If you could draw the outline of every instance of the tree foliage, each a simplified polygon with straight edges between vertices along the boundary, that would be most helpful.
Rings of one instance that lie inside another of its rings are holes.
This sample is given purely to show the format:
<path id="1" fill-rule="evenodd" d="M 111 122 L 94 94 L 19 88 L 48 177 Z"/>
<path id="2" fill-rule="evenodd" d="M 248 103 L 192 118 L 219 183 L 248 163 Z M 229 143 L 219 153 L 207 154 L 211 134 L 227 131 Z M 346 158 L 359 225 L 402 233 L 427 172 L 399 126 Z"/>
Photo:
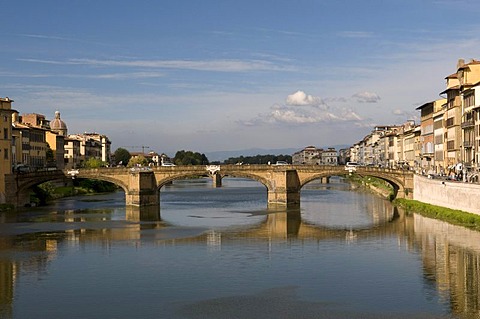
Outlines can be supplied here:
<path id="1" fill-rule="evenodd" d="M 269 163 L 273 164 L 277 162 L 278 161 L 285 161 L 289 163 L 292 163 L 292 157 L 289 155 L 257 155 L 255 156 L 249 156 L 231 157 L 224 161 L 226 165 L 227 164 L 235 164 L 239 163 L 248 164 L 267 164 Z"/>
<path id="2" fill-rule="evenodd" d="M 55 160 L 54 153 L 49 144 L 47 142 L 46 156 L 46 160 L 47 164 L 54 163 L 55 163 Z"/>
<path id="3" fill-rule="evenodd" d="M 98 168 L 104 166 L 104 162 L 97 158 L 91 157 L 84 162 L 83 163 L 83 167 L 86 168 Z"/>
<path id="4" fill-rule="evenodd" d="M 203 154 L 196 152 L 181 150 L 182 151 L 177 151 L 173 160 L 176 165 L 205 165 L 209 164 L 208 158 Z"/>
<path id="5" fill-rule="evenodd" d="M 143 155 L 139 155 L 135 157 L 131 157 L 127 165 L 127 167 L 142 166 L 146 166 L 148 165 L 148 161 Z"/>
<path id="6" fill-rule="evenodd" d="M 114 153 L 115 160 L 117 164 L 124 165 L 125 165 L 130 162 L 129 161 L 131 157 L 131 155 L 129 151 L 123 148 L 117 148 L 117 149 Z"/>

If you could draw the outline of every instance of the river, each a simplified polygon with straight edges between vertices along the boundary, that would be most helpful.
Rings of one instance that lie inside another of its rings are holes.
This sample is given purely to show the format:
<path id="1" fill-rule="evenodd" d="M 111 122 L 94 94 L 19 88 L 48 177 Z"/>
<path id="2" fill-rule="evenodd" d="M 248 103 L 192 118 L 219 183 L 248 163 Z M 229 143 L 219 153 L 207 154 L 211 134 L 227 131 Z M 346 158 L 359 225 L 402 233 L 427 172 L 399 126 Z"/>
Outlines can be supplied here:
<path id="1" fill-rule="evenodd" d="M 265 187 L 252 180 L 224 178 L 222 188 L 213 188 L 209 179 L 181 180 L 162 188 L 160 218 L 157 210 L 126 208 L 122 191 L 111 194 L 61 199 L 48 206 L 0 215 L 0 318 L 183 318 L 188 319 L 249 318 L 479 318 L 480 233 L 398 210 L 388 202 L 372 194 L 356 190 L 339 178 L 332 178 L 329 184 L 311 182 L 301 190 L 301 208 L 281 209 L 267 208 Z"/>

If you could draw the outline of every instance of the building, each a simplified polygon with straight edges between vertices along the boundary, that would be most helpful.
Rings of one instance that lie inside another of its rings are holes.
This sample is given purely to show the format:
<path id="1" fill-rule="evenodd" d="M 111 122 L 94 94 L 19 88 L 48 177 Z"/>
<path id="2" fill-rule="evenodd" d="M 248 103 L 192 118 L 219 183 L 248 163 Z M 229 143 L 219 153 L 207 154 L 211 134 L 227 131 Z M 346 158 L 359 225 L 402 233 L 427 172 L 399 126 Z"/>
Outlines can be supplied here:
<path id="1" fill-rule="evenodd" d="M 416 109 L 421 111 L 421 136 L 420 138 L 422 147 L 421 150 L 421 161 L 420 166 L 427 171 L 433 170 L 435 166 L 434 159 L 434 128 L 433 121 L 434 105 L 434 101 L 428 102 L 416 108 Z"/>
<path id="2" fill-rule="evenodd" d="M 111 165 L 111 143 L 107 136 L 99 133 L 85 133 L 83 134 L 70 134 L 65 140 L 65 150 L 64 159 L 66 168 L 77 168 L 82 167 L 83 163 L 91 158 L 98 159 L 104 163 L 104 165 Z"/>
<path id="3" fill-rule="evenodd" d="M 43 115 L 34 113 L 18 116 L 18 112 L 14 112 L 11 116 L 12 120 L 12 128 L 13 136 L 15 136 L 15 143 L 13 143 L 15 150 L 15 165 L 20 165 L 28 167 L 28 169 L 33 171 L 47 168 L 47 153 L 49 149 L 49 146 L 46 140 L 46 133 L 49 129 L 49 122 Z"/>
<path id="4" fill-rule="evenodd" d="M 433 120 L 434 150 L 434 171 L 439 174 L 446 174 L 446 168 L 448 165 L 445 160 L 446 158 L 446 138 L 445 140 L 446 131 L 444 126 L 446 114 L 447 103 L 446 99 L 442 99 L 437 101 L 434 106 Z"/>
<path id="5" fill-rule="evenodd" d="M 460 147 L 462 135 L 461 126 L 461 106 L 460 87 L 458 73 L 450 75 L 446 77 L 446 84 L 447 88 L 439 94 L 445 94 L 447 102 L 445 107 L 444 122 L 445 136 L 444 134 L 446 148 L 444 162 L 448 170 L 451 170 L 458 163 L 462 162 Z M 458 70 L 463 64 L 462 60 L 459 60 L 457 67 Z"/>
<path id="6" fill-rule="evenodd" d="M 65 169 L 65 139 L 68 135 L 68 131 L 67 126 L 63 120 L 61 120 L 59 111 L 55 111 L 55 119 L 50 122 L 50 131 L 46 131 L 46 139 L 53 153 L 53 163 L 47 163 L 47 166 L 52 166 L 61 169 Z"/>
<path id="7" fill-rule="evenodd" d="M 95 133 L 84 133 L 83 135 L 87 140 L 89 139 L 91 140 L 91 144 L 97 144 L 100 148 L 100 157 L 99 157 L 103 163 L 107 164 L 111 164 L 111 142 L 107 136 L 103 134 Z"/>
<path id="8" fill-rule="evenodd" d="M 17 111 L 12 109 L 11 105 L 13 101 L 7 97 L 3 98 L 0 98 L 0 130 L 2 133 L 0 141 L 0 202 L 5 204 L 5 175 L 12 173 L 12 160 L 13 156 L 12 139 L 12 114 Z"/>
<path id="9" fill-rule="evenodd" d="M 80 168 L 82 163 L 82 159 L 80 151 L 80 147 L 81 141 L 80 139 L 67 137 L 65 138 L 64 139 L 64 167 L 67 169 L 71 169 Z"/>
<path id="10" fill-rule="evenodd" d="M 328 148 L 327 150 L 323 150 L 321 154 L 321 164 L 324 165 L 338 165 L 338 154 L 335 148 Z"/>
<path id="11" fill-rule="evenodd" d="M 297 164 L 316 165 L 321 163 L 321 154 L 323 150 L 324 149 L 318 149 L 314 146 L 308 146 L 304 148 L 304 149 L 297 152 L 292 155 L 292 164 Z"/>

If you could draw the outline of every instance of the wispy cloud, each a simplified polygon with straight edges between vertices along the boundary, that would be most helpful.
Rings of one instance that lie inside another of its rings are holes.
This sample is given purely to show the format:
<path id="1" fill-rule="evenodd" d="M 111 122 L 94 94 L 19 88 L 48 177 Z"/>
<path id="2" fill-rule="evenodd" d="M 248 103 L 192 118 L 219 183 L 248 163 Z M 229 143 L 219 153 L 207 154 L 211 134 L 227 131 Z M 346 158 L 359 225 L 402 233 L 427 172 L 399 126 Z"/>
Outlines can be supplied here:
<path id="1" fill-rule="evenodd" d="M 18 34 L 18 36 L 31 38 L 46 39 L 53 40 L 72 41 L 77 41 L 74 39 L 72 39 L 64 37 L 48 35 L 34 34 Z"/>
<path id="2" fill-rule="evenodd" d="M 98 79 L 133 79 L 152 78 L 156 78 L 165 76 L 165 74 L 161 72 L 134 72 L 116 73 L 94 74 L 71 74 L 73 73 L 65 74 L 50 74 L 46 73 L 38 74 L 33 73 L 29 74 L 27 73 L 5 72 L 0 72 L 0 76 L 7 78 L 7 77 L 24 78 L 47 78 L 51 77 L 60 78 L 75 78 Z"/>
<path id="3" fill-rule="evenodd" d="M 228 72 L 270 71 L 293 71 L 294 69 L 289 66 L 278 65 L 269 61 L 263 60 L 238 60 L 234 59 L 206 60 L 120 60 L 75 59 L 61 60 L 49 60 L 24 58 L 17 60 L 26 62 L 59 65 L 82 65 L 95 66 L 118 67 L 154 68 L 183 69 L 201 71 Z"/>
<path id="4" fill-rule="evenodd" d="M 357 102 L 362 103 L 376 103 L 381 99 L 379 95 L 375 93 L 371 92 L 363 91 L 365 92 L 360 92 L 353 95 L 352 98 L 356 99 Z"/>
<path id="5" fill-rule="evenodd" d="M 371 32 L 363 31 L 342 31 L 337 33 L 337 36 L 347 38 L 370 38 L 374 36 L 375 35 Z"/>

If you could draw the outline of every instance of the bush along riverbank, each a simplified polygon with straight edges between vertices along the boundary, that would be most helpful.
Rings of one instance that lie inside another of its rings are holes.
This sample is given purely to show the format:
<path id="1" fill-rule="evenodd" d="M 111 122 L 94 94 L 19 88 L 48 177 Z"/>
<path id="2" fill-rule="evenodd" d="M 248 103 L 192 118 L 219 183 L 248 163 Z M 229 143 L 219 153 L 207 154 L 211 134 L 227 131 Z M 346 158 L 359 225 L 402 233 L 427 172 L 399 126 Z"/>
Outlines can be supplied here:
<path id="1" fill-rule="evenodd" d="M 373 177 L 363 177 L 356 174 L 347 175 L 346 179 L 355 185 L 362 188 L 373 192 L 389 200 L 393 200 L 394 192 L 393 187 L 387 182 L 381 179 Z"/>
<path id="2" fill-rule="evenodd" d="M 116 185 L 108 182 L 88 179 L 83 179 L 79 180 L 74 180 L 72 185 L 64 186 L 57 186 L 50 181 L 34 187 L 30 202 L 36 206 L 41 206 L 46 205 L 48 201 L 66 197 L 81 195 L 92 195 L 113 192 L 119 188 Z"/>
<path id="3" fill-rule="evenodd" d="M 459 210 L 452 209 L 434 205 L 421 202 L 414 200 L 402 199 L 398 198 L 392 202 L 394 205 L 405 209 L 406 213 L 417 213 L 423 216 L 440 220 L 453 224 L 469 228 L 476 230 L 480 230 L 480 215 L 475 214 Z"/>

